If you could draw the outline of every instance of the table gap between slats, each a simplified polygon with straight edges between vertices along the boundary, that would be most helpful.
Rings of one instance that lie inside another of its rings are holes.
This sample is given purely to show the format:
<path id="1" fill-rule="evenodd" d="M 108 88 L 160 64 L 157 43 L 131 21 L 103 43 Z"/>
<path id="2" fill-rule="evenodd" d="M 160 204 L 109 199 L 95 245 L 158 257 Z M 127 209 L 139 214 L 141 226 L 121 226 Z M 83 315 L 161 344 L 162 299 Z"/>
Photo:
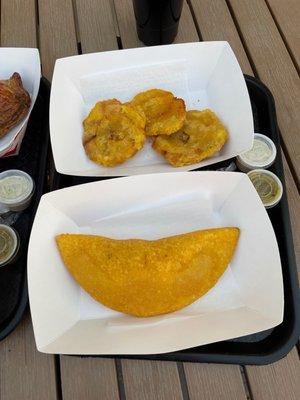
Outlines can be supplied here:
<path id="1" fill-rule="evenodd" d="M 76 0 L 72 0 L 72 5 L 74 18 L 75 34 L 76 34 L 77 50 L 78 54 L 82 54 L 82 49 L 80 33 L 79 26 L 78 15 L 76 3 Z"/>

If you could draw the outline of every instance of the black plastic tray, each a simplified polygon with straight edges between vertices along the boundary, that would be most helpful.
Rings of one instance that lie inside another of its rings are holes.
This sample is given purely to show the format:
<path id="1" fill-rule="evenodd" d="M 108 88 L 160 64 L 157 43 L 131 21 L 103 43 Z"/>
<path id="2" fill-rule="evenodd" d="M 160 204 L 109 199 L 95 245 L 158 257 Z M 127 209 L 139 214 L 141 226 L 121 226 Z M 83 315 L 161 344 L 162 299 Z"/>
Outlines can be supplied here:
<path id="1" fill-rule="evenodd" d="M 265 364 L 273 362 L 286 355 L 297 341 L 299 334 L 299 292 L 289 214 L 284 181 L 284 176 L 280 150 L 280 141 L 278 133 L 274 99 L 267 87 L 258 80 L 249 76 L 245 76 L 251 102 L 255 127 L 255 131 L 269 136 L 275 143 L 278 151 L 276 161 L 270 169 L 282 180 L 284 188 L 284 194 L 280 203 L 268 211 L 278 242 L 282 264 L 283 273 L 285 302 L 284 311 L 284 321 L 278 326 L 269 330 L 232 340 L 224 341 L 188 349 L 177 352 L 155 355 L 125 355 L 120 356 L 116 355 L 113 357 L 161 360 L 245 364 Z M 52 185 L 52 190 L 98 180 L 100 178 L 90 178 L 70 176 L 55 173 Z M 209 169 L 217 169 L 228 166 L 234 159 L 211 166 Z"/>
<path id="2" fill-rule="evenodd" d="M 46 172 L 49 136 L 49 124 L 48 120 L 49 108 L 50 84 L 46 79 L 42 78 L 40 84 L 39 94 L 30 117 L 25 136 L 23 140 L 19 155 L 7 158 L 0 159 L 0 172 L 9 169 L 20 169 L 30 174 L 35 182 L 35 193 L 31 204 L 29 208 L 19 213 L 14 213 L 8 216 L 0 216 L 4 223 L 7 223 L 16 229 L 20 237 L 20 254 L 18 258 L 14 263 L 0 268 L 0 340 L 4 339 L 17 325 L 20 321 L 26 308 L 28 301 L 27 278 L 26 268 L 27 262 L 27 249 L 31 228 L 37 207 L 41 196 L 44 190 Z"/>

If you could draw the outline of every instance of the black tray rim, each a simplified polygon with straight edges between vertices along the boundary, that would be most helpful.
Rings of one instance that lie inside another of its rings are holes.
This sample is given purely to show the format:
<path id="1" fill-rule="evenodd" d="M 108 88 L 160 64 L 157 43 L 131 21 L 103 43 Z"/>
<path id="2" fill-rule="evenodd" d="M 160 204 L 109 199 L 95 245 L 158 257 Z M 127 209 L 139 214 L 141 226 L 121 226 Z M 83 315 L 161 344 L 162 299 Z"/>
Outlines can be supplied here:
<path id="1" fill-rule="evenodd" d="M 95 355 L 65 354 L 69 356 L 76 356 L 82 358 L 90 357 L 95 358 L 135 359 L 183 362 L 213 363 L 246 365 L 264 365 L 272 363 L 279 360 L 288 354 L 298 340 L 300 333 L 300 301 L 297 272 L 292 235 L 286 190 L 285 180 L 282 178 L 283 183 L 284 193 L 282 200 L 285 230 L 287 238 L 287 251 L 288 261 L 286 262 L 289 275 L 289 281 L 292 293 L 294 312 L 294 316 L 293 325 L 286 340 L 280 345 L 268 352 L 254 354 L 208 353 L 210 352 L 196 353 L 191 353 L 188 349 L 170 353 L 137 355 L 124 354 L 120 355 Z M 266 85 L 257 78 L 244 74 L 245 80 L 264 92 L 268 99 L 268 110 L 271 115 L 271 122 L 273 131 L 277 134 L 279 145 L 280 140 L 277 122 L 275 103 L 273 95 Z M 279 167 L 281 176 L 284 177 L 282 158 L 279 150 L 277 154 Z M 64 175 L 56 172 L 54 179 L 52 183 L 52 187 L 56 185 L 60 175 Z"/>
<path id="2" fill-rule="evenodd" d="M 21 321 L 25 312 L 27 308 L 29 299 L 28 294 L 27 269 L 27 262 L 24 271 L 23 283 L 21 288 L 21 292 L 14 316 L 9 320 L 7 325 L 0 332 L 0 342 L 4 339 L 11 333 L 12 333 Z M 40 156 L 40 168 L 43 172 L 44 170 L 43 179 L 44 184 L 47 162 L 48 158 L 49 142 L 49 125 L 47 121 L 47 125 L 41 128 L 47 130 L 45 137 L 45 144 L 42 148 Z M 36 193 L 34 207 L 31 220 L 31 226 L 41 197 L 43 193 L 43 184 L 38 185 L 40 186 L 36 186 Z M 47 91 L 50 97 L 50 92 L 51 84 L 46 78 L 42 76 L 40 81 L 39 94 L 43 91 Z M 25 260 L 27 261 L 27 255 Z M 47 120 L 48 122 L 48 115 Z M 48 107 L 49 110 L 49 104 Z"/>

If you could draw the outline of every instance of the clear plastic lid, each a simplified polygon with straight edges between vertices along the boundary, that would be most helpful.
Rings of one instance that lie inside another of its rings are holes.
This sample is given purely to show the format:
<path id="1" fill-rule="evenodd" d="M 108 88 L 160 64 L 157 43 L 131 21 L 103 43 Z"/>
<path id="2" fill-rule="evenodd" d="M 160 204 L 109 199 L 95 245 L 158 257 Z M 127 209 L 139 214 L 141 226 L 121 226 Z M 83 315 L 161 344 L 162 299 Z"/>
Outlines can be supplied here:
<path id="1" fill-rule="evenodd" d="M 273 164 L 274 160 L 275 160 L 277 151 L 274 143 L 271 139 L 264 135 L 255 132 L 254 136 L 253 147 L 249 150 L 239 155 L 238 158 L 239 163 L 250 169 L 257 168 L 266 168 Z"/>
<path id="2" fill-rule="evenodd" d="M 16 253 L 18 251 L 19 245 L 19 238 L 15 230 L 9 226 L 1 224 L 0 225 L 0 266 L 2 266 L 8 263 Z"/>
<path id="3" fill-rule="evenodd" d="M 270 208 L 276 205 L 281 199 L 283 192 L 283 187 L 281 182 L 279 178 L 275 174 L 270 171 L 262 169 L 256 169 L 251 171 L 247 174 L 253 184 L 259 195 L 263 203 L 266 208 Z"/>
<path id="4" fill-rule="evenodd" d="M 8 170 L 0 173 L 0 202 L 7 205 L 16 204 L 24 201 L 30 196 L 34 189 L 34 184 L 32 178 L 28 174 L 23 171 L 19 170 Z"/>

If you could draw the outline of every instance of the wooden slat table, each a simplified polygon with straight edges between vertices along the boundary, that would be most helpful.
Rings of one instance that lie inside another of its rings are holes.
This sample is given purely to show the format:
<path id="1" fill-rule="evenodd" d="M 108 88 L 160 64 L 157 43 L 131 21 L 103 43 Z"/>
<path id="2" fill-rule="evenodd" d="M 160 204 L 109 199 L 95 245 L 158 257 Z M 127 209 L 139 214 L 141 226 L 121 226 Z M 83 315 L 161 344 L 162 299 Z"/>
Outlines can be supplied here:
<path id="1" fill-rule="evenodd" d="M 296 347 L 282 360 L 267 366 L 249 366 L 215 365 L 150 361 L 101 359 L 46 355 L 36 352 L 30 317 L 28 313 L 21 324 L 7 339 L 0 343 L 0 400 L 119 400 L 150 400 L 155 399 L 178 400 L 220 400 L 224 399 L 245 400 L 295 400 L 300 398 L 300 363 Z M 261 78 L 271 89 L 275 98 L 282 141 L 282 151 L 298 269 L 300 264 L 299 178 L 300 174 L 300 115 L 299 111 L 300 91 L 299 71 L 300 53 L 300 11 L 299 0 L 189 0 L 184 2 L 179 32 L 175 42 L 188 42 L 202 40 L 227 40 L 232 46 L 244 72 Z M 51 81 L 55 58 L 83 53 L 141 46 L 136 35 L 133 10 L 131 0 L 1 0 L 0 45 L 6 46 L 40 47 L 43 74 Z"/>

